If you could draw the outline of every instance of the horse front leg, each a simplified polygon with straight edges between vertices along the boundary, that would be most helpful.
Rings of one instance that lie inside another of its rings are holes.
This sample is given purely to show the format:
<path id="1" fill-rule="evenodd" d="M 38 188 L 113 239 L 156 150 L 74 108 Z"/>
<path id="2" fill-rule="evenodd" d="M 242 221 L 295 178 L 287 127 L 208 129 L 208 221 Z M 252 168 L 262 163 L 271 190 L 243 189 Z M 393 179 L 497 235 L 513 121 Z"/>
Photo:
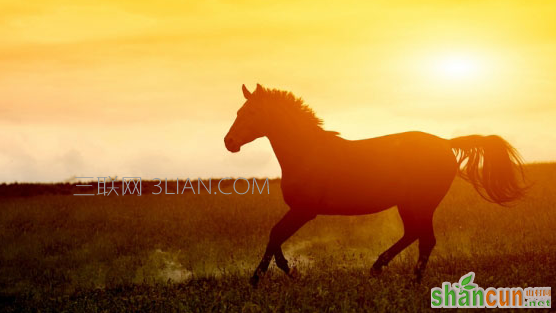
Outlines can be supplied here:
<path id="1" fill-rule="evenodd" d="M 267 271 L 273 256 L 276 256 L 277 265 L 287 274 L 290 274 L 290 270 L 286 260 L 281 250 L 281 244 L 285 241 L 307 222 L 315 217 L 315 215 L 297 210 L 289 210 L 284 216 L 271 230 L 268 244 L 262 259 L 250 280 L 251 286 L 256 287 L 262 275 Z"/>

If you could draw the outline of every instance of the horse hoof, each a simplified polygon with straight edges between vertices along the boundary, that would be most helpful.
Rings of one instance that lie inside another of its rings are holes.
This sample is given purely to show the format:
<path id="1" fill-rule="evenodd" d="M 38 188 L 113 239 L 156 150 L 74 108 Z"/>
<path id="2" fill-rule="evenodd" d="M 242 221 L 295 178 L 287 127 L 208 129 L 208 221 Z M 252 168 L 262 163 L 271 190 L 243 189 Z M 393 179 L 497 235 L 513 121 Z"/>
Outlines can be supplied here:
<path id="1" fill-rule="evenodd" d="M 257 288 L 259 280 L 259 277 L 256 275 L 255 275 L 250 278 L 249 282 L 253 288 Z"/>

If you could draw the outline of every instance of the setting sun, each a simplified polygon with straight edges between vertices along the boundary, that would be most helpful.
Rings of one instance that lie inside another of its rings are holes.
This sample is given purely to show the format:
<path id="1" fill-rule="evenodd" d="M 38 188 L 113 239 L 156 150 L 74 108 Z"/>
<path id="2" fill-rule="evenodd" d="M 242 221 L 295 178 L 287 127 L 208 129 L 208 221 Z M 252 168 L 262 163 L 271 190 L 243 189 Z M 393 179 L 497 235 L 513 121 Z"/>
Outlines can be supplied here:
<path id="1" fill-rule="evenodd" d="M 439 59 L 436 68 L 436 72 L 441 76 L 445 78 L 454 79 L 471 79 L 476 78 L 479 74 L 479 66 L 478 61 L 470 57 L 462 56 L 450 56 Z"/>

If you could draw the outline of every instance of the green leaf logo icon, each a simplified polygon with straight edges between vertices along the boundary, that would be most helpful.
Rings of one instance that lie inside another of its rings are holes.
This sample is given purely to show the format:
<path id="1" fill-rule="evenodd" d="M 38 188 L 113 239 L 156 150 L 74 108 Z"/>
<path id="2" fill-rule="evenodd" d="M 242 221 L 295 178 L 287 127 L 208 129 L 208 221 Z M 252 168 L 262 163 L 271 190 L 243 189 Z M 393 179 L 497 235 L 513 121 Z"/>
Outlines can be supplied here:
<path id="1" fill-rule="evenodd" d="M 477 287 L 478 286 L 474 283 L 472 283 L 474 278 L 475 274 L 474 272 L 469 272 L 469 273 L 465 275 L 460 278 L 460 294 L 463 294 L 464 290 L 471 290 Z"/>
<path id="2" fill-rule="evenodd" d="M 468 284 L 472 281 L 473 277 L 473 275 L 474 274 L 470 273 L 468 275 L 464 277 L 461 283 L 462 286 L 464 286 Z"/>

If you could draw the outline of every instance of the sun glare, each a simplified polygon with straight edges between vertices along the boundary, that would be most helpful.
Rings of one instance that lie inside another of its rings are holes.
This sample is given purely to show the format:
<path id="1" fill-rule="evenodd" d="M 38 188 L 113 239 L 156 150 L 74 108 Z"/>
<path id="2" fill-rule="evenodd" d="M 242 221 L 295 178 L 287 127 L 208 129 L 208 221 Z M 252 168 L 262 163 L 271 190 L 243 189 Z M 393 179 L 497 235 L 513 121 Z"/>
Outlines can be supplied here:
<path id="1" fill-rule="evenodd" d="M 473 78 L 477 76 L 479 71 L 478 61 L 468 57 L 458 56 L 450 56 L 439 59 L 436 65 L 436 70 L 439 75 L 445 78 L 456 79 L 460 79 Z"/>

